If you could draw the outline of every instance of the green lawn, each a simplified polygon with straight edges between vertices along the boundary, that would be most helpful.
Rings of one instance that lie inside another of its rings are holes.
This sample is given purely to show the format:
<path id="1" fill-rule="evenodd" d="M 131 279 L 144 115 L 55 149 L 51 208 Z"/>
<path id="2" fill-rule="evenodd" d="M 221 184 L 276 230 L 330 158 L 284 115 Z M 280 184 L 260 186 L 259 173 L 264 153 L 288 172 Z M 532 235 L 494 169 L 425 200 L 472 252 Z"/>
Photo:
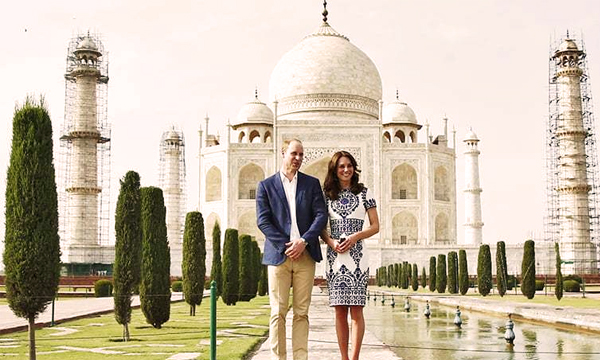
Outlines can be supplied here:
<path id="1" fill-rule="evenodd" d="M 121 341 L 122 326 L 117 324 L 112 314 L 79 320 L 61 324 L 54 328 L 46 328 L 36 331 L 37 351 L 38 359 L 45 360 L 82 359 L 97 360 L 121 359 L 130 355 L 147 359 L 165 359 L 179 353 L 199 353 L 198 359 L 210 359 L 210 299 L 204 299 L 202 305 L 196 309 L 196 317 L 189 316 L 189 305 L 182 302 L 172 304 L 170 320 L 160 329 L 155 329 L 146 323 L 143 315 L 140 310 L 134 310 L 130 327 L 131 341 L 125 343 Z M 220 359 L 241 359 L 259 343 L 268 332 L 269 310 L 268 296 L 254 298 L 251 302 L 238 302 L 236 306 L 225 306 L 222 301 L 218 301 L 217 328 L 218 351 L 216 356 Z M 12 359 L 28 359 L 27 332 L 0 335 L 0 357 L 6 356 Z"/>

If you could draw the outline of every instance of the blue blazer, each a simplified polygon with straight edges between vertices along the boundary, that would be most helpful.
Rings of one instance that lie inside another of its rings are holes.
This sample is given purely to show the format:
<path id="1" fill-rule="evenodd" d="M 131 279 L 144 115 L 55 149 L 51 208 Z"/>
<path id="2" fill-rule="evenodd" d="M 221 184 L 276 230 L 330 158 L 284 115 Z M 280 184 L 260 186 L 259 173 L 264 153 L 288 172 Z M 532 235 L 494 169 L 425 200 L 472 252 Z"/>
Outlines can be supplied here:
<path id="1" fill-rule="evenodd" d="M 256 196 L 257 224 L 265 236 L 264 254 L 262 263 L 266 265 L 281 265 L 286 259 L 285 252 L 286 248 L 285 244 L 290 241 L 291 217 L 287 200 L 279 172 L 259 182 Z M 307 248 L 312 258 L 317 262 L 323 260 L 319 240 L 319 236 L 327 221 L 327 211 L 319 180 L 311 176 L 298 172 L 296 195 L 296 217 L 298 227 L 301 237 L 307 240 Z"/>

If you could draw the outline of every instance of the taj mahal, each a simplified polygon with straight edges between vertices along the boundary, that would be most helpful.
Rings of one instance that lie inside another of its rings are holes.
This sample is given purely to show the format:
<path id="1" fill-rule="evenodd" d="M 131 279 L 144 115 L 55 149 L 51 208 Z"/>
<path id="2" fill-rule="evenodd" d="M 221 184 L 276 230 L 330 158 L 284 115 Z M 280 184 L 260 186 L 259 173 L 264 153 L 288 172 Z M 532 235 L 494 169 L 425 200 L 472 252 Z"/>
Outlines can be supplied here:
<path id="1" fill-rule="evenodd" d="M 371 269 L 402 261 L 425 266 L 431 257 L 462 249 L 467 251 L 470 274 L 476 273 L 477 255 L 483 240 L 484 219 L 481 208 L 482 190 L 479 177 L 479 138 L 471 128 L 457 141 L 456 131 L 449 132 L 448 117 L 440 118 L 442 132 L 436 134 L 401 97 L 402 89 L 385 103 L 380 73 L 375 63 L 346 36 L 330 26 L 325 1 L 322 22 L 282 57 L 271 72 L 267 97 L 256 89 L 247 103 L 241 104 L 236 117 L 227 123 L 225 132 L 219 135 L 208 132 L 210 121 L 208 114 L 199 128 L 198 169 L 198 209 L 204 216 L 207 253 L 211 255 L 213 226 L 218 223 L 222 229 L 233 228 L 256 239 L 262 248 L 265 238 L 256 225 L 256 190 L 258 182 L 280 170 L 282 159 L 280 149 L 285 139 L 299 138 L 304 144 L 304 160 L 301 171 L 324 181 L 331 156 L 338 150 L 347 150 L 355 156 L 361 171 L 361 180 L 375 195 L 380 222 L 380 232 L 366 241 Z M 551 105 L 548 126 L 548 153 L 552 161 L 548 163 L 548 230 L 544 240 L 535 244 L 538 273 L 553 273 L 555 268 L 554 242 L 560 242 L 564 273 L 597 273 L 600 222 L 597 215 L 599 185 L 595 156 L 596 152 L 587 86 L 585 54 L 568 33 L 550 57 L 551 71 L 550 77 Z M 106 241 L 108 188 L 104 179 L 109 172 L 110 125 L 106 120 L 106 90 L 108 63 L 104 60 L 102 43 L 88 33 L 71 40 L 67 62 L 66 114 L 61 146 L 64 150 L 65 175 L 59 193 L 61 199 L 61 242 L 63 263 L 86 270 L 90 264 L 112 264 L 115 247 Z M 173 128 L 165 132 L 161 140 L 161 184 L 166 198 L 168 235 L 172 260 L 171 275 L 180 276 L 185 194 L 186 171 L 183 133 Z M 507 244 L 506 249 L 509 274 L 518 274 L 523 254 L 522 244 Z M 463 191 L 465 223 L 457 225 L 457 187 Z M 465 184 L 456 184 L 456 162 L 460 156 L 464 162 Z M 458 231 L 464 231 L 464 240 L 458 244 Z M 324 264 L 317 266 L 317 276 L 323 274 Z M 89 170 L 93 164 L 109 166 Z M 207 256 L 207 269 L 213 260 Z M 493 257 L 496 244 L 491 244 Z"/>

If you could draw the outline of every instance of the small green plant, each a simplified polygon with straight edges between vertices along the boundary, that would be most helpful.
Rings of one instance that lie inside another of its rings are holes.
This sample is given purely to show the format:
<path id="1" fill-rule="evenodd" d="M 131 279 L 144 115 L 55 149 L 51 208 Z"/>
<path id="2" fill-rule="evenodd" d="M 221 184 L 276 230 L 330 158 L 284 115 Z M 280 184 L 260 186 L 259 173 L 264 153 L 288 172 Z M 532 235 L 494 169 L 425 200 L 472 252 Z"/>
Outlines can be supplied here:
<path id="1" fill-rule="evenodd" d="M 112 295 L 113 285 L 111 281 L 110 280 L 102 279 L 103 280 L 99 280 L 94 283 L 94 291 L 95 297 L 111 297 Z"/>
<path id="2" fill-rule="evenodd" d="M 536 291 L 544 290 L 545 284 L 546 283 L 542 280 L 537 280 L 536 279 L 535 284 Z"/>
<path id="3" fill-rule="evenodd" d="M 564 280 L 563 283 L 563 288 L 565 292 L 580 292 L 581 288 L 579 283 L 577 281 L 573 280 Z"/>
<path id="4" fill-rule="evenodd" d="M 183 282 L 178 280 L 176 281 L 175 281 L 171 284 L 171 288 L 173 292 L 182 292 L 183 290 Z"/>

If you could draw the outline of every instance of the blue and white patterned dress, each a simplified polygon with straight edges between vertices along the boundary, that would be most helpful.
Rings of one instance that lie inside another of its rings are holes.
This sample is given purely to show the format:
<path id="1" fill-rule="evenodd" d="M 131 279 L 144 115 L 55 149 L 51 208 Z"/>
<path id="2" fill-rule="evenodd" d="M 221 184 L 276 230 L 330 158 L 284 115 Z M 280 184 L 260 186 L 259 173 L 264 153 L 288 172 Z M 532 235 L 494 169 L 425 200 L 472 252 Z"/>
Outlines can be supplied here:
<path id="1" fill-rule="evenodd" d="M 331 247 L 327 247 L 327 276 L 330 306 L 364 306 L 366 301 L 366 292 L 369 275 L 368 259 L 363 241 L 359 240 L 348 252 L 340 254 L 334 251 Z M 372 193 L 365 187 L 357 196 L 349 190 L 345 189 L 340 192 L 339 199 L 333 201 L 326 197 L 330 223 L 331 237 L 338 240 L 343 234 L 347 237 L 362 230 L 367 210 L 377 206 Z"/>

